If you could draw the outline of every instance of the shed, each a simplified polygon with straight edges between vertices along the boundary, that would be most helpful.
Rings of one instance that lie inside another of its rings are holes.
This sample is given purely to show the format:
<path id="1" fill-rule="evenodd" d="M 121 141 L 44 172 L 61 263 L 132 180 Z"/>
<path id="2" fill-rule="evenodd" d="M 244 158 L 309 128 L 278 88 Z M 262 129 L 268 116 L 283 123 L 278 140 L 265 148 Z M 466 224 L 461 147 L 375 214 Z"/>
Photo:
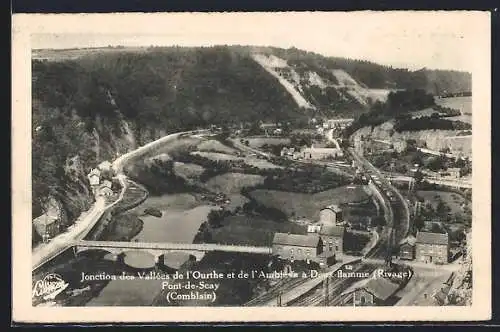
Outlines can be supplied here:
<path id="1" fill-rule="evenodd" d="M 391 297 L 397 292 L 400 286 L 383 277 L 374 278 L 373 276 L 359 281 L 350 286 L 348 289 L 341 294 L 342 302 L 343 305 L 365 306 L 376 305 L 386 305 Z"/>

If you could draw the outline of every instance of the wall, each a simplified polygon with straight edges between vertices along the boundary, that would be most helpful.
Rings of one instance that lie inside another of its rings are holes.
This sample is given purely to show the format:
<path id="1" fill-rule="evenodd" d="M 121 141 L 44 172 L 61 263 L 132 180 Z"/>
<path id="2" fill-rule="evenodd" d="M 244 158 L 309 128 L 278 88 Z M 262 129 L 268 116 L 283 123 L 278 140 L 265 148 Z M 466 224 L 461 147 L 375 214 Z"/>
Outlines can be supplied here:
<path id="1" fill-rule="evenodd" d="M 416 246 L 416 259 L 421 262 L 427 262 L 428 256 L 432 257 L 432 263 L 448 263 L 448 247 L 444 245 L 436 245 L 417 243 Z"/>
<path id="2" fill-rule="evenodd" d="M 324 210 L 320 210 L 320 223 L 324 223 L 334 225 L 336 222 L 336 213 L 329 209 L 322 209 Z"/>
<path id="3" fill-rule="evenodd" d="M 319 248 L 297 247 L 299 246 L 281 245 L 273 244 L 272 249 L 272 255 L 279 255 L 283 259 L 292 260 L 292 256 L 294 260 L 303 260 L 310 259 L 316 262 L 317 258 L 316 256 L 320 254 L 322 250 L 318 247 Z"/>

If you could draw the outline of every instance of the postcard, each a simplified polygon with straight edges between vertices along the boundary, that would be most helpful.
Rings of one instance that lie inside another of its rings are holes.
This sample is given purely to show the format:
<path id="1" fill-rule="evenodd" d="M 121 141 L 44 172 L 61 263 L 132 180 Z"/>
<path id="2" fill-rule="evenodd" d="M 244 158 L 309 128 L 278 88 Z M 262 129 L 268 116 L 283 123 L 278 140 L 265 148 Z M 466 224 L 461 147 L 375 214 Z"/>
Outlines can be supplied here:
<path id="1" fill-rule="evenodd" d="M 478 321 L 491 317 L 490 114 L 490 13 L 477 11 L 364 11 L 356 12 L 21 14 L 13 15 L 12 83 L 13 205 L 12 318 L 18 323 L 183 322 L 229 322 Z"/>

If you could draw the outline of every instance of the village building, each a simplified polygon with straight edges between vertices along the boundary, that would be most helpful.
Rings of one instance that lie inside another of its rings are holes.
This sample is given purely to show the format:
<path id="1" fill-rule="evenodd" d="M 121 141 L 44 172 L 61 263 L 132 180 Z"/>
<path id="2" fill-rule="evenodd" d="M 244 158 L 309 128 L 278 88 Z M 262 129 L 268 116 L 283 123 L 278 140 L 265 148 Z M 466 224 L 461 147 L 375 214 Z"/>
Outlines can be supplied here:
<path id="1" fill-rule="evenodd" d="M 342 149 L 338 148 L 322 148 L 314 147 L 314 145 L 310 146 L 312 147 L 304 148 L 301 152 L 303 160 L 304 159 L 311 159 L 318 160 L 330 158 L 334 158 L 343 157 L 343 153 Z"/>
<path id="2" fill-rule="evenodd" d="M 319 214 L 320 218 L 319 223 L 324 224 L 334 225 L 343 223 L 343 216 L 342 209 L 337 205 L 330 205 L 320 210 Z"/>
<path id="3" fill-rule="evenodd" d="M 355 120 L 352 118 L 339 118 L 337 119 L 328 119 L 323 122 L 323 128 L 326 129 L 344 129 L 350 125 Z"/>
<path id="4" fill-rule="evenodd" d="M 317 223 L 313 223 L 315 224 L 309 224 L 307 228 L 307 232 L 310 233 L 319 233 L 319 232 L 321 229 L 321 224 Z"/>
<path id="5" fill-rule="evenodd" d="M 101 173 L 99 169 L 97 168 L 93 168 L 89 173 L 87 177 L 88 177 L 91 187 L 98 186 L 100 182 L 100 177 Z"/>
<path id="6" fill-rule="evenodd" d="M 434 263 L 443 264 L 448 263 L 449 247 L 449 237 L 447 233 L 440 233 L 426 232 L 418 231 L 416 237 L 416 247 L 415 256 L 417 261 L 428 263 Z"/>
<path id="7" fill-rule="evenodd" d="M 399 285 L 394 283 L 387 279 L 382 277 L 376 278 L 370 277 L 356 282 L 341 294 L 341 304 L 344 306 L 378 306 L 391 305 L 394 299 L 394 294 L 399 290 Z"/>
<path id="8" fill-rule="evenodd" d="M 450 176 L 454 178 L 458 178 L 462 177 L 460 175 L 460 168 L 448 168 L 447 171 L 450 175 Z"/>
<path id="9" fill-rule="evenodd" d="M 38 217 L 33 220 L 33 224 L 36 231 L 42 238 L 43 241 L 45 242 L 59 234 L 62 223 L 62 219 L 64 215 L 61 207 L 59 203 L 54 199 L 50 199 L 47 204 L 45 213 Z"/>
<path id="10" fill-rule="evenodd" d="M 399 255 L 400 259 L 409 260 L 414 260 L 415 258 L 415 251 L 416 239 L 415 237 L 411 235 L 401 240 L 399 244 Z"/>
<path id="11" fill-rule="evenodd" d="M 333 225 L 325 224 L 327 225 L 322 225 L 319 234 L 323 244 L 323 253 L 327 258 L 334 257 L 338 259 L 342 257 L 343 251 L 343 242 L 346 232 L 346 227 L 338 225 Z"/>
<path id="12" fill-rule="evenodd" d="M 111 162 L 107 161 L 105 161 L 101 162 L 98 166 L 98 168 L 102 171 L 110 171 L 112 170 L 112 166 Z"/>
<path id="13" fill-rule="evenodd" d="M 99 195 L 104 196 L 110 196 L 114 193 L 112 189 L 112 182 L 108 180 L 104 180 L 101 185 L 99 189 Z"/>
<path id="14" fill-rule="evenodd" d="M 319 262 L 320 258 L 319 257 L 323 250 L 323 244 L 321 238 L 317 235 L 310 234 L 306 235 L 283 233 L 275 233 L 272 244 L 272 254 L 277 256 L 282 259 L 291 260 L 289 261 L 300 260 Z"/>

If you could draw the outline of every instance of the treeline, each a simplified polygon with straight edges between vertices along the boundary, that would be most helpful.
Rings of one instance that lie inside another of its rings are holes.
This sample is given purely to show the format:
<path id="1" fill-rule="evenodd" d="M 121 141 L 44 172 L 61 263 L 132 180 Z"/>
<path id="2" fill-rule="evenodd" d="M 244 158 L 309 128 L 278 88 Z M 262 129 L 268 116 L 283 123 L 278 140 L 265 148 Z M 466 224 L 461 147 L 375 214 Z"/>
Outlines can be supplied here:
<path id="1" fill-rule="evenodd" d="M 350 184 L 350 180 L 337 174 L 326 171 L 323 167 L 311 166 L 299 170 L 291 169 L 284 169 L 267 176 L 262 183 L 250 188 L 245 188 L 242 190 L 242 194 L 247 195 L 251 190 L 258 189 L 278 190 L 282 191 L 304 193 L 314 194 L 315 193 L 343 186 Z"/>
<path id="2" fill-rule="evenodd" d="M 454 121 L 431 116 L 428 116 L 411 119 L 398 119 L 394 126 L 394 130 L 398 132 L 408 131 L 431 130 L 467 130 L 472 129 L 471 124 L 465 122 L 459 121 Z"/>
<path id="3" fill-rule="evenodd" d="M 369 113 L 364 113 L 347 128 L 343 132 L 344 138 L 348 137 L 361 128 L 369 126 L 374 127 L 383 123 L 393 118 L 410 118 L 409 113 L 430 107 L 435 107 L 434 97 L 421 89 L 414 90 L 407 90 L 390 92 L 386 101 L 384 102 L 377 101 L 372 105 Z"/>
<path id="4" fill-rule="evenodd" d="M 184 192 L 192 190 L 192 186 L 187 183 L 185 179 L 176 175 L 173 168 L 173 160 L 154 160 L 151 165 L 141 164 L 134 168 L 131 173 L 130 176 L 138 182 L 144 185 L 149 192 L 154 196 L 158 196 L 163 194 Z"/>

